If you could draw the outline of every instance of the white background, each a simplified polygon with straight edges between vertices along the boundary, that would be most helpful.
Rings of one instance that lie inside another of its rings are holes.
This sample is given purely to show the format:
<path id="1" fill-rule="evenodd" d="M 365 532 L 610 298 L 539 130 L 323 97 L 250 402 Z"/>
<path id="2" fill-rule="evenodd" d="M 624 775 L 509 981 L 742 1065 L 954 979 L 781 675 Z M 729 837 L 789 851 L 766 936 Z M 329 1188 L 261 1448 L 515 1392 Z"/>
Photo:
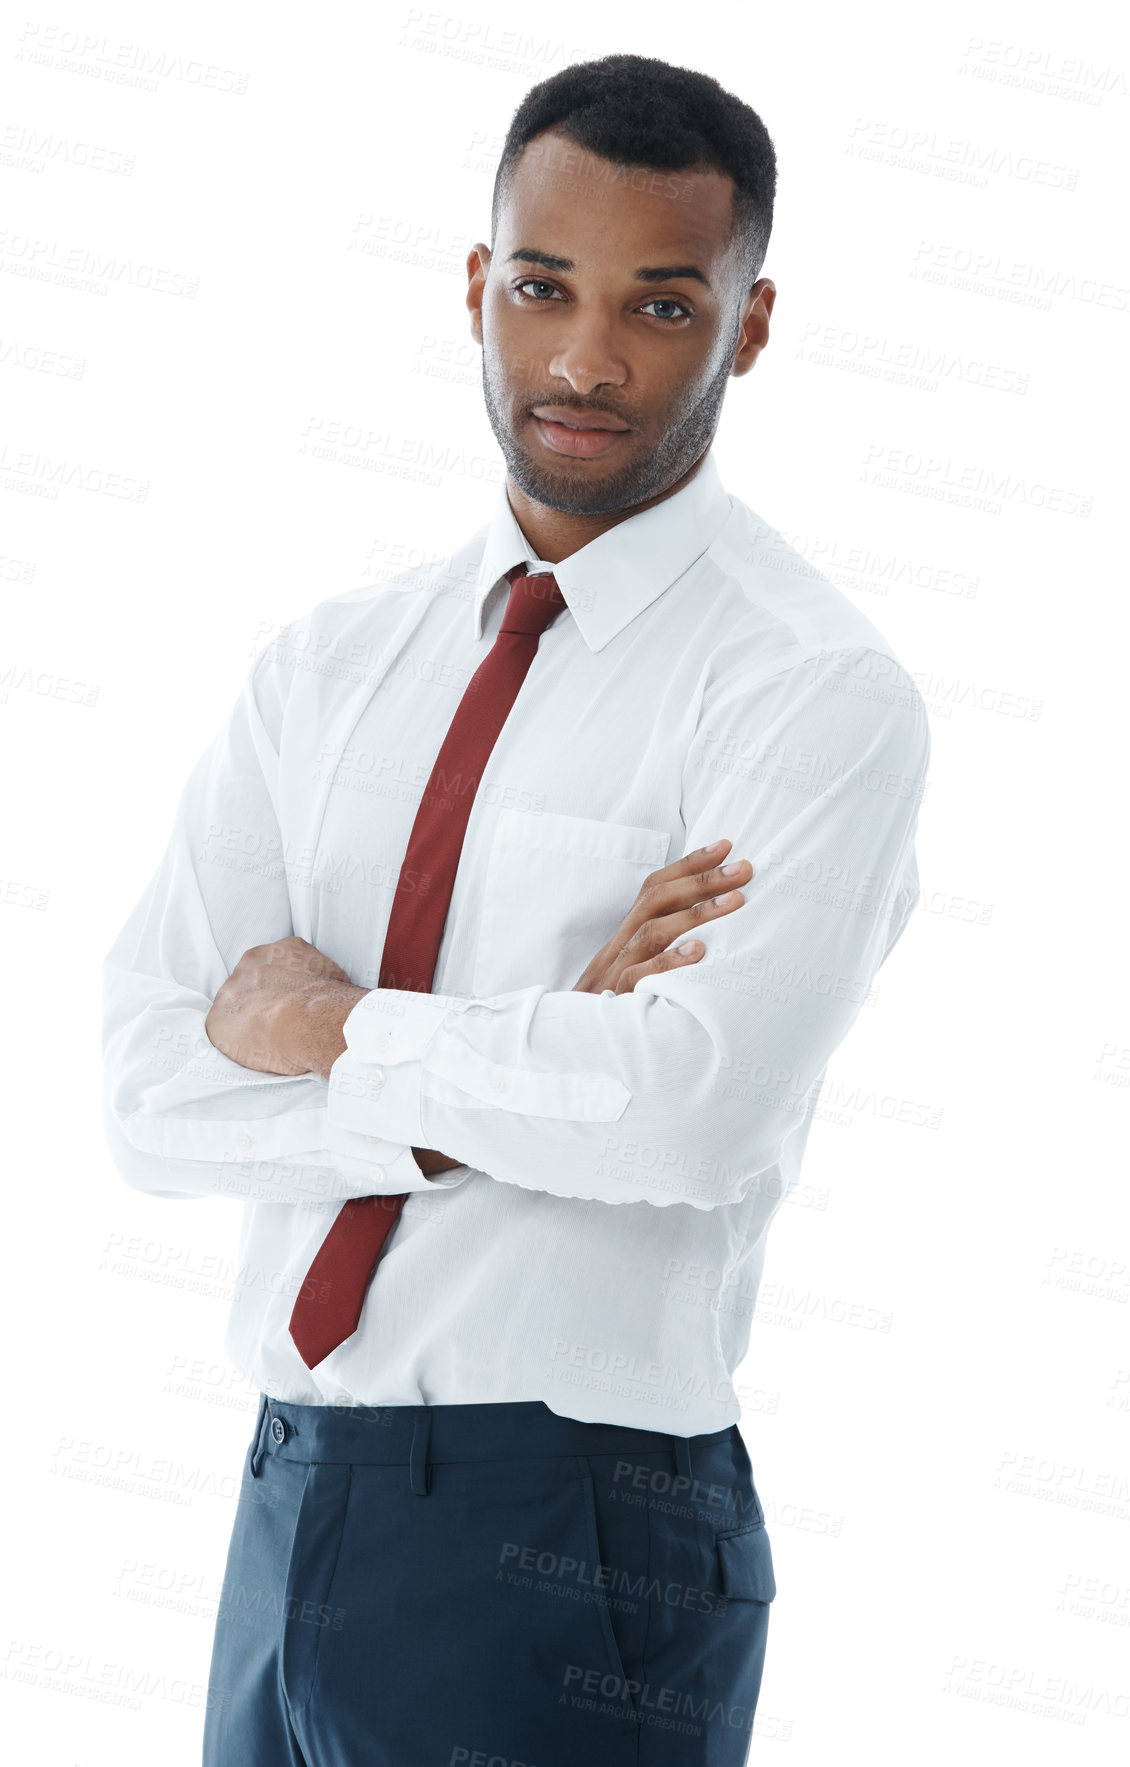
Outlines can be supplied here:
<path id="1" fill-rule="evenodd" d="M 1129 1229 L 1122 1205 L 1130 1065 L 1118 820 L 1125 775 L 1125 163 L 1130 55 L 1108 8 L 955 3 L 924 17 L 900 6 L 608 8 L 219 6 L 160 8 L 115 4 L 10 14 L 0 34 L 3 224 L 0 246 L 0 581 L 6 635 L 0 679 L 8 793 L 0 880 L 6 1055 L 5 1729 L 41 1767 L 196 1763 L 215 1607 L 256 1394 L 219 1358 L 238 1216 L 228 1201 L 166 1202 L 129 1191 L 109 1164 L 98 1111 L 100 959 L 163 851 L 178 793 L 269 631 L 321 599 L 460 541 L 488 517 L 503 466 L 486 419 L 464 300 L 467 248 L 488 236 L 492 176 L 510 115 L 529 87 L 569 62 L 629 49 L 712 72 L 762 114 L 781 161 L 777 219 L 765 269 L 779 289 L 770 345 L 752 375 L 731 384 L 715 451 L 724 483 L 826 571 L 886 633 L 919 682 L 933 720 L 933 770 L 920 818 L 921 905 L 830 1072 L 796 1204 L 776 1220 L 743 1383 L 744 1421 L 779 1578 L 751 1758 L 803 1767 L 995 1759 L 1112 1764 L 1130 1749 Z M 338 423 L 357 445 L 313 456 Z"/>

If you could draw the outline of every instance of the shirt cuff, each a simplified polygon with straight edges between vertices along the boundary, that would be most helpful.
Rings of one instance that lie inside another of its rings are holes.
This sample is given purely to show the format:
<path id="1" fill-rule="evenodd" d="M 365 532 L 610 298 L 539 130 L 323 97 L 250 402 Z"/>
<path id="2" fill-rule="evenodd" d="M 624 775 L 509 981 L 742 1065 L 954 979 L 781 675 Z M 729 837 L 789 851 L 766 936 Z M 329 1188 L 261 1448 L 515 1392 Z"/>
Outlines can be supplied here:
<path id="1" fill-rule="evenodd" d="M 446 1186 L 461 1182 L 470 1168 L 462 1167 L 427 1180 L 410 1154 L 412 1146 L 427 1147 L 421 1116 L 423 1074 L 426 1051 L 445 1023 L 458 1017 L 472 1002 L 455 997 L 379 988 L 364 994 L 343 1022 L 346 1051 L 334 1062 L 329 1075 L 328 1113 L 333 1126 L 367 1140 L 401 1143 L 422 1183 Z"/>

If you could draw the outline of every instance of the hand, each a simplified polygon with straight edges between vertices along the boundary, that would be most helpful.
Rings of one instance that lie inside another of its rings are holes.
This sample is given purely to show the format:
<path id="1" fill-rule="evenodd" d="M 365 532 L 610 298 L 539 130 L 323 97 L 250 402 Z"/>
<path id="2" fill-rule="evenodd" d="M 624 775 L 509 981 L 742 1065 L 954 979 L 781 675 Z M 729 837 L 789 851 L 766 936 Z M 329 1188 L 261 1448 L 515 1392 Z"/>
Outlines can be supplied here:
<path id="1" fill-rule="evenodd" d="M 619 928 L 586 969 L 572 990 L 598 993 L 611 986 L 618 993 L 631 992 L 641 977 L 698 961 L 706 949 L 700 940 L 685 941 L 682 949 L 664 950 L 679 935 L 708 919 L 718 918 L 741 906 L 745 900 L 736 884 L 748 882 L 754 871 L 749 861 L 734 862 L 727 874 L 720 869 L 732 844 L 727 838 L 656 871 L 644 880 L 636 901 Z M 427 1177 L 462 1163 L 431 1150 L 412 1149 L 415 1159 Z"/>
<path id="2" fill-rule="evenodd" d="M 346 1047 L 342 1026 L 350 1011 L 367 990 L 353 985 L 344 969 L 303 938 L 289 936 L 246 951 L 216 995 L 205 1021 L 205 1032 L 214 1046 L 229 1058 L 255 1071 L 292 1077 L 314 1072 L 326 1079 L 334 1062 Z"/>
<path id="3" fill-rule="evenodd" d="M 643 976 L 662 972 L 698 961 L 706 949 L 701 940 L 689 939 L 673 950 L 664 949 L 682 934 L 709 919 L 719 918 L 744 904 L 744 897 L 736 885 L 750 881 L 754 869 L 745 859 L 721 869 L 732 842 L 722 839 L 650 874 L 643 882 L 635 903 L 615 933 L 588 966 L 572 990 L 599 993 L 610 988 L 619 994 L 632 991 Z"/>
<path id="4" fill-rule="evenodd" d="M 205 1031 L 214 1047 L 243 1066 L 259 1072 L 295 1076 L 314 1072 L 327 1079 L 331 1066 L 346 1047 L 342 1026 L 357 1000 L 368 990 L 352 985 L 346 972 L 334 961 L 301 937 L 290 936 L 246 951 L 216 995 L 205 1021 Z M 435 1151 L 412 1149 L 421 1171 L 429 1178 L 463 1163 Z"/>

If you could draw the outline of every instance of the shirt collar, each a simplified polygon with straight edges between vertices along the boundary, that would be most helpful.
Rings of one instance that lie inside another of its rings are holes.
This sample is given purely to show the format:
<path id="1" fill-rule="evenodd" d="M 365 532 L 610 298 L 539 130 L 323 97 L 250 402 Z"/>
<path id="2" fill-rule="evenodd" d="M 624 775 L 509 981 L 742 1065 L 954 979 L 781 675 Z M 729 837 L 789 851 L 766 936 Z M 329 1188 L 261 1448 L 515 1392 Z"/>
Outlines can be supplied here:
<path id="1" fill-rule="evenodd" d="M 731 512 L 732 500 L 722 485 L 711 448 L 690 481 L 675 494 L 614 526 L 553 567 L 555 578 L 588 648 L 596 653 L 692 566 L 711 545 Z M 485 604 L 492 590 L 512 567 L 536 556 L 513 514 L 503 480 L 486 537 L 474 592 L 474 628 L 476 639 L 482 636 Z"/>

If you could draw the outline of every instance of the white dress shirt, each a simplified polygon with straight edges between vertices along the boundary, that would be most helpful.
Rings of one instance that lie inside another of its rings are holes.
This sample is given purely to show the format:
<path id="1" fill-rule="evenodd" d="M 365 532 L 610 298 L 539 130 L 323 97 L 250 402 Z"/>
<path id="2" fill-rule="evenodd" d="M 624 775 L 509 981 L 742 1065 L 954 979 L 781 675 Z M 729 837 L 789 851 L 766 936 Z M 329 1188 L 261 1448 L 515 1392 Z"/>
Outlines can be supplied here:
<path id="1" fill-rule="evenodd" d="M 430 995 L 378 988 L 383 939 L 416 808 L 466 682 L 493 645 L 508 594 L 504 572 L 532 555 L 501 486 L 491 521 L 439 564 L 324 600 L 259 651 L 232 712 L 186 782 L 166 855 L 105 959 L 106 1135 L 124 1181 L 160 1197 L 227 1196 L 243 1204 L 242 1235 L 225 1352 L 258 1388 L 288 1402 L 393 1405 L 541 1400 L 563 1415 L 694 1435 L 739 1421 L 733 1374 L 746 1351 L 768 1226 L 797 1177 L 823 1075 L 919 898 L 913 839 L 931 746 L 922 696 L 884 637 L 844 595 L 722 484 L 711 452 L 686 487 L 551 566 L 568 606 L 545 633 L 474 798 Z M 346 1048 L 327 1080 L 259 1075 L 214 1050 L 203 1028 L 212 999 L 245 949 L 295 933 L 312 942 L 368 990 L 345 1021 Z M 648 873 L 723 836 L 756 868 L 741 907 L 701 927 L 705 956 L 621 994 L 574 992 L 580 973 L 625 917 Z M 342 1198 L 410 1194 L 371 1282 L 358 1331 L 310 1372 L 286 1330 L 294 1299 Z M 433 1148 L 464 1164 L 428 1181 L 411 1147 Z"/>

